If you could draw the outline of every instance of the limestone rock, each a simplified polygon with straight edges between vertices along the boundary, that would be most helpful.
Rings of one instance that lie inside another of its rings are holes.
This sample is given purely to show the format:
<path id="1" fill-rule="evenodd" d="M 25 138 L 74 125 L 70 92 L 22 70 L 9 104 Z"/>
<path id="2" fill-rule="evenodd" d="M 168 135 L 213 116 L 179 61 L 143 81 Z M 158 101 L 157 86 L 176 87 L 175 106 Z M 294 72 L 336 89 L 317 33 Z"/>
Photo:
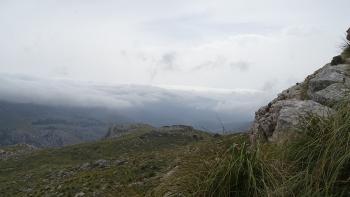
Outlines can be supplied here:
<path id="1" fill-rule="evenodd" d="M 315 92 L 311 95 L 312 99 L 322 104 L 331 106 L 345 99 L 349 96 L 350 92 L 349 86 L 346 85 L 342 83 L 335 83 L 322 90 Z"/>
<path id="2" fill-rule="evenodd" d="M 253 136 L 261 136 L 266 139 L 275 141 L 276 140 L 289 131 L 297 130 L 300 119 L 311 114 L 311 115 L 326 116 L 334 112 L 332 108 L 335 104 L 341 101 L 350 99 L 350 64 L 341 64 L 333 66 L 328 64 L 307 77 L 304 82 L 298 83 L 290 88 L 281 92 L 278 96 L 267 105 L 260 108 L 255 114 L 255 119 L 251 128 L 251 132 Z"/>
<path id="3" fill-rule="evenodd" d="M 93 166 L 101 168 L 109 167 L 110 166 L 110 162 L 106 160 L 102 159 L 100 159 L 96 161 L 93 163 Z"/>
<path id="4" fill-rule="evenodd" d="M 275 141 L 282 135 L 286 132 L 298 129 L 298 126 L 302 118 L 306 117 L 311 114 L 325 117 L 333 113 L 333 110 L 314 101 L 310 100 L 300 101 L 302 100 L 287 100 L 283 101 L 280 101 L 275 104 L 275 108 L 279 109 L 278 114 L 276 121 L 276 124 L 271 140 Z"/>
<path id="5" fill-rule="evenodd" d="M 306 116 L 311 113 L 312 114 L 316 114 L 322 116 L 332 113 L 332 109 L 329 108 L 311 100 L 302 100 L 292 99 L 290 100 L 281 100 L 276 102 L 270 106 L 265 106 L 260 109 L 256 114 L 254 123 L 252 128 L 252 132 L 254 133 L 263 135 L 266 138 L 271 140 L 276 138 L 279 133 L 287 131 L 296 128 L 301 118 Z"/>
<path id="6" fill-rule="evenodd" d="M 309 81 L 309 90 L 310 94 L 317 91 L 321 90 L 327 87 L 332 84 L 337 83 L 344 83 L 347 77 L 348 79 L 347 72 L 349 65 L 345 64 L 338 65 L 336 66 L 332 66 L 328 64 L 321 70 L 310 80 Z"/>
<path id="7" fill-rule="evenodd" d="M 308 89 L 307 94 L 311 99 L 324 105 L 332 106 L 333 104 L 342 100 L 347 96 L 350 89 L 350 79 L 349 70 L 350 66 L 347 64 L 342 64 L 335 66 L 327 65 L 320 70 L 313 78 L 309 80 L 308 85 Z"/>

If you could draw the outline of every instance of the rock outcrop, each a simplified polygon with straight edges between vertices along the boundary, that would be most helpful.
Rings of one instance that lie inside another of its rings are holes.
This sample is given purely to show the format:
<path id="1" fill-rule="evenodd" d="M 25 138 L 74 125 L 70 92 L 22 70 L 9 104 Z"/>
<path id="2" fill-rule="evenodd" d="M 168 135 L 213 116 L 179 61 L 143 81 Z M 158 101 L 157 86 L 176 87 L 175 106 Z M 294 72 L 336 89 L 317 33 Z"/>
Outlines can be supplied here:
<path id="1" fill-rule="evenodd" d="M 169 126 L 164 126 L 160 128 L 160 130 L 165 131 L 180 131 L 184 132 L 189 131 L 194 131 L 194 128 L 192 126 L 182 125 L 173 125 Z"/>
<path id="2" fill-rule="evenodd" d="M 151 131 L 165 133 L 170 132 L 180 132 L 184 133 L 196 131 L 195 130 L 192 126 L 182 125 L 178 125 L 164 126 L 157 128 L 147 124 L 139 123 L 135 123 L 133 124 L 122 124 L 114 125 L 108 129 L 108 131 L 106 135 L 105 134 L 105 138 L 113 138 L 118 137 L 135 132 L 136 131 Z M 195 136 L 192 137 L 196 138 Z"/>
<path id="3" fill-rule="evenodd" d="M 3 160 L 11 159 L 15 159 L 22 156 L 33 152 L 34 151 L 38 150 L 38 148 L 31 145 L 25 144 L 17 144 L 15 145 L 9 146 L 1 148 L 0 151 L 0 161 Z"/>
<path id="4" fill-rule="evenodd" d="M 272 101 L 267 105 L 260 108 L 255 114 L 255 119 L 251 128 L 251 133 L 254 139 L 258 136 L 270 141 L 276 141 L 282 138 L 280 136 L 288 136 L 293 133 L 292 131 L 298 130 L 298 125 L 303 117 L 311 115 L 326 116 L 330 115 L 334 111 L 332 108 L 341 101 L 349 99 L 350 91 L 350 64 L 344 64 L 334 65 L 328 64 L 306 78 L 304 82 L 295 85 L 279 94 L 277 98 Z"/>
<path id="5" fill-rule="evenodd" d="M 135 123 L 133 124 L 120 124 L 114 125 L 108 129 L 108 131 L 106 135 L 105 134 L 105 138 L 110 138 L 119 137 L 126 134 L 131 133 L 138 130 L 151 130 L 156 129 L 150 125 L 146 124 L 139 123 Z"/>

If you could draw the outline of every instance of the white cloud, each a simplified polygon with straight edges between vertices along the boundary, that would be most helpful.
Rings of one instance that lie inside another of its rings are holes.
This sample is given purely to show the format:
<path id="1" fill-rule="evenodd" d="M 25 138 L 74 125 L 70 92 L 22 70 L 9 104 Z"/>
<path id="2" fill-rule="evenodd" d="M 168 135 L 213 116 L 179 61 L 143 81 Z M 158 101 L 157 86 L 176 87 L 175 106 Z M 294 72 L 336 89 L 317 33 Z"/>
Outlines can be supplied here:
<path id="1" fill-rule="evenodd" d="M 37 78 L 19 75 L 0 74 L 0 91 L 2 95 L 2 100 L 18 102 L 42 104 L 55 105 L 66 105 L 88 107 L 100 107 L 122 109 L 147 106 L 156 104 L 162 102 L 178 103 L 184 105 L 207 110 L 221 110 L 222 103 L 226 103 L 225 109 L 227 110 L 244 107 L 244 103 L 257 107 L 261 102 L 257 97 L 257 94 L 266 100 L 268 95 L 261 91 L 245 89 L 212 89 L 203 87 L 175 86 L 155 86 L 133 85 L 121 85 L 103 84 L 79 81 L 71 81 L 59 79 Z"/>

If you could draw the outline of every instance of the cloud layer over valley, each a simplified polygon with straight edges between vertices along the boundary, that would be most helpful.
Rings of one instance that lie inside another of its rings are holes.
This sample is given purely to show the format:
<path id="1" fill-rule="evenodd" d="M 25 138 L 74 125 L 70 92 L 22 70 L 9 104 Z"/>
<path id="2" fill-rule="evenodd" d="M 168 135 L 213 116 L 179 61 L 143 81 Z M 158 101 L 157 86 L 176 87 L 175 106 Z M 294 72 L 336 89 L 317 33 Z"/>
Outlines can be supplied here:
<path id="1" fill-rule="evenodd" d="M 238 90 L 220 89 L 213 89 L 193 87 L 156 86 L 134 85 L 116 85 L 82 82 L 57 79 L 34 78 L 30 76 L 2 74 L 0 77 L 0 84 L 1 100 L 17 103 L 31 103 L 41 105 L 92 108 L 101 108 L 107 110 L 116 112 L 130 120 L 137 122 L 144 122 L 157 125 L 176 124 L 191 124 L 195 126 L 204 128 L 209 125 L 216 124 L 219 129 L 220 120 L 228 124 L 240 123 L 238 124 L 247 123 L 252 120 L 254 110 L 272 96 L 261 91 L 237 89 Z M 232 125 L 228 127 L 233 127 L 236 125 Z M 212 125 L 210 129 L 214 129 Z"/>

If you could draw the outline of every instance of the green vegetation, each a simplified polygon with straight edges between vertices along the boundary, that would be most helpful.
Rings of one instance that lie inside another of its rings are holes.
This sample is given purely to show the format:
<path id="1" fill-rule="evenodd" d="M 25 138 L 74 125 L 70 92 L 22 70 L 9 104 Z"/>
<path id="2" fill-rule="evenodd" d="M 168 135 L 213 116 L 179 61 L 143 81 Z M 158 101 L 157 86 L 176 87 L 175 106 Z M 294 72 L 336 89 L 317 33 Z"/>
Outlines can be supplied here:
<path id="1" fill-rule="evenodd" d="M 300 136 L 299 138 L 289 145 L 287 153 L 287 160 L 293 164 L 293 171 L 292 176 L 287 183 L 290 188 L 292 193 L 307 196 L 342 196 L 349 195 L 350 189 L 350 103 L 339 105 L 337 113 L 329 118 L 311 117 L 303 126 L 304 135 Z"/>
<path id="2" fill-rule="evenodd" d="M 215 170 L 211 171 L 206 184 L 202 191 L 209 196 L 261 196 L 262 192 L 268 191 L 276 185 L 277 181 L 272 173 L 273 169 L 269 164 L 259 159 L 259 154 L 261 154 L 259 150 L 248 146 L 246 143 L 239 145 L 235 145 L 231 147 L 225 159 L 221 160 L 215 168 Z"/>
<path id="3" fill-rule="evenodd" d="M 171 181 L 179 180 L 177 191 L 172 193 L 182 193 L 187 190 L 186 196 L 348 196 L 350 191 L 350 104 L 348 103 L 337 107 L 338 112 L 328 118 L 314 117 L 307 118 L 303 124 L 297 139 L 291 141 L 286 144 L 276 144 L 272 143 L 258 144 L 254 146 L 247 146 L 247 140 L 239 140 L 235 139 L 235 144 L 225 150 L 221 150 L 220 157 L 216 159 L 205 160 L 204 158 L 200 159 L 195 166 L 192 159 L 192 169 L 197 169 L 195 173 L 191 172 L 188 168 L 183 170 L 192 175 L 183 176 L 185 178 L 178 178 Z M 185 173 L 178 172 L 177 177 Z M 204 159 L 207 163 L 202 165 Z M 195 183 L 195 186 L 188 183 Z M 185 184 L 180 182 L 185 180 Z"/>
<path id="4" fill-rule="evenodd" d="M 296 138 L 284 144 L 274 143 L 249 144 L 248 134 L 235 134 L 216 137 L 200 131 L 154 130 L 145 128 L 120 137 L 92 143 L 88 143 L 56 149 L 49 149 L 41 150 L 12 159 L 0 161 L 0 192 L 5 196 L 73 196 L 81 192 L 89 196 L 148 196 L 283 196 L 348 196 L 350 192 L 350 104 L 346 103 L 335 107 L 338 111 L 328 118 L 312 117 L 305 119 Z"/>
<path id="5" fill-rule="evenodd" d="M 350 58 L 350 41 L 346 41 L 346 42 L 343 47 L 343 51 L 342 54 L 343 58 Z"/>
<path id="6" fill-rule="evenodd" d="M 173 166 L 177 159 L 187 150 L 187 146 L 211 139 L 211 135 L 203 132 L 195 131 L 162 131 L 145 129 L 141 129 L 133 133 L 113 139 L 108 139 L 93 143 L 88 143 L 61 148 L 38 150 L 30 154 L 6 160 L 0 161 L 0 190 L 1 196 L 73 196 L 82 191 L 85 195 L 107 196 L 142 196 L 150 190 L 160 184 L 160 180 L 164 174 L 168 172 Z"/>

